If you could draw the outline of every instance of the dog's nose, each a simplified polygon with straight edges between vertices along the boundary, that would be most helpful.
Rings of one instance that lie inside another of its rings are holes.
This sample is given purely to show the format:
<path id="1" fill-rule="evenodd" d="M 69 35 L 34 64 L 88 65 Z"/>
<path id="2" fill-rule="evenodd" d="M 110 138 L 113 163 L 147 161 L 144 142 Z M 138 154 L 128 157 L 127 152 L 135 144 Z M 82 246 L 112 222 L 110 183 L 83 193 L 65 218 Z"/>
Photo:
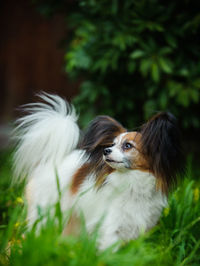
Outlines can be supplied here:
<path id="1" fill-rule="evenodd" d="M 103 152 L 103 153 L 105 156 L 110 154 L 112 151 L 110 148 L 105 148 Z"/>

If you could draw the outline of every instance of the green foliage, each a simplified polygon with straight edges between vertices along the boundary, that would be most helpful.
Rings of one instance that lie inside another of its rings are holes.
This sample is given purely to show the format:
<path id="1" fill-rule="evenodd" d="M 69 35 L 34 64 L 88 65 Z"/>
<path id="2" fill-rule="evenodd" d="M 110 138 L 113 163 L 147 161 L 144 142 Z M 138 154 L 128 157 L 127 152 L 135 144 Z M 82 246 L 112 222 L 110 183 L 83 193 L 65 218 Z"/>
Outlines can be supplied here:
<path id="1" fill-rule="evenodd" d="M 192 165 L 189 165 L 187 175 L 180 183 L 177 189 L 169 195 L 169 206 L 163 210 L 163 214 L 158 225 L 137 239 L 123 245 L 117 252 L 112 252 L 115 247 L 111 247 L 104 251 L 98 251 L 95 244 L 98 240 L 98 230 L 89 236 L 86 232 L 84 222 L 82 222 L 82 229 L 79 236 L 62 236 L 60 225 L 63 221 L 62 215 L 59 201 L 55 206 L 55 216 L 50 218 L 49 213 L 40 216 L 40 217 L 31 231 L 25 230 L 25 215 L 22 197 L 22 187 L 14 185 L 10 189 L 10 179 L 11 175 L 9 154 L 0 154 L 2 164 L 1 165 L 0 205 L 6 219 L 0 219 L 0 265 L 11 265 L 15 266 L 27 265 L 31 266 L 48 265 L 79 265 L 96 266 L 147 265 L 199 265 L 200 261 L 200 185 L 199 181 L 192 180 L 196 175 L 193 171 Z M 37 229 L 37 223 L 43 219 L 45 219 L 40 234 Z M 58 193 L 60 193 L 59 184 L 58 182 Z M 12 206 L 6 209 L 7 206 Z"/>
<path id="2" fill-rule="evenodd" d="M 21 198 L 21 196 L 23 188 L 23 184 L 17 185 L 16 187 L 12 187 L 10 184 L 11 178 L 11 151 L 6 151 L 4 152 L 0 152 L 0 227 L 7 223 L 11 217 L 10 217 L 12 212 L 13 214 L 13 209 L 23 205 L 23 201 Z"/>
<path id="3" fill-rule="evenodd" d="M 106 0 L 99 1 L 95 0 L 79 0 L 74 10 L 68 17 L 69 24 L 73 30 L 71 43 L 66 51 L 66 71 L 73 77 L 82 77 L 84 81 L 81 86 L 79 95 L 73 100 L 80 112 L 84 123 L 94 115 L 106 113 L 114 116 L 129 127 L 137 126 L 156 111 L 161 110 L 169 110 L 178 116 L 184 127 L 200 127 L 198 106 L 200 95 L 200 41 L 199 37 L 200 31 L 200 11 L 198 1 L 173 1 L 145 0 L 141 1 L 129 0 L 124 1 L 114 0 L 110 1 Z"/>

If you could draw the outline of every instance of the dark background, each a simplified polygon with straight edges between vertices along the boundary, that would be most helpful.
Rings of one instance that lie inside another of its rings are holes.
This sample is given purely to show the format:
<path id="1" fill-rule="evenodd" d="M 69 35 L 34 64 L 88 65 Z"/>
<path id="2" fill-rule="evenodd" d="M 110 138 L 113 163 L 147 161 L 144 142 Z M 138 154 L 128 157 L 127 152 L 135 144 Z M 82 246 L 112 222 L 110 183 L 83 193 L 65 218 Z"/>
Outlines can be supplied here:
<path id="1" fill-rule="evenodd" d="M 113 116 L 128 128 L 137 127 L 156 111 L 169 110 L 176 115 L 180 122 L 186 152 L 199 156 L 199 97 L 200 67 L 199 63 L 200 53 L 198 35 L 200 27 L 198 5 L 196 1 L 183 1 L 181 6 L 178 2 L 169 1 L 169 5 L 164 2 L 160 6 L 154 1 L 144 1 L 144 6 L 140 6 L 136 2 L 128 0 L 127 4 L 134 5 L 129 8 L 124 2 L 120 8 L 120 1 L 103 2 L 93 1 L 79 1 L 82 5 L 78 5 L 78 1 L 49 1 L 8 0 L 0 2 L 0 28 L 1 32 L 0 51 L 0 147 L 6 146 L 14 118 L 19 116 L 18 106 L 36 100 L 35 94 L 40 91 L 56 93 L 70 101 L 75 98 L 74 103 L 81 115 L 80 124 L 85 125 L 97 114 L 107 114 Z M 142 61 L 150 59 L 154 52 L 156 56 L 164 57 L 166 65 L 162 66 L 153 61 L 152 67 L 146 75 L 141 68 Z M 162 49 L 167 47 L 171 49 L 170 53 L 162 55 Z M 138 38 L 136 45 L 131 43 L 131 37 Z M 143 57 L 139 54 L 142 50 L 147 54 Z M 170 91 L 174 89 L 174 96 L 170 96 Z M 120 59 L 113 64 L 115 57 Z M 130 24 L 135 18 L 136 24 Z M 152 39 L 155 47 L 151 47 Z M 68 25 L 71 20 L 74 25 Z M 134 9 L 136 14 L 131 14 Z M 68 43 L 72 40 L 71 47 Z M 160 30 L 160 24 L 164 30 Z M 85 40 L 85 46 L 81 44 Z M 70 64 L 76 60 L 73 66 Z"/>
<path id="2" fill-rule="evenodd" d="M 0 31 L 1 36 L 0 45 L 0 147 L 7 146 L 10 133 L 10 124 L 19 114 L 17 108 L 21 105 L 35 100 L 34 96 L 37 92 L 42 91 L 56 93 L 70 100 L 77 92 L 78 82 L 70 82 L 64 69 L 64 58 L 65 48 L 62 42 L 62 37 L 68 35 L 67 25 L 62 15 L 57 15 L 50 19 L 43 16 L 36 10 L 31 1 L 23 0 L 16 1 L 12 0 L 7 0 L 0 3 Z"/>
<path id="3" fill-rule="evenodd" d="M 64 48 L 62 44 L 62 38 L 68 34 L 66 23 L 62 15 L 58 15 L 50 19 L 46 18 L 39 14 L 30 1 L 24 0 L 15 1 L 13 0 L 1 1 L 0 8 L 1 42 L 0 40 L 0 123 L 4 124 L 11 120 L 15 114 L 15 108 L 22 104 L 26 103 L 33 100 L 33 95 L 38 91 L 42 90 L 55 93 L 70 99 L 77 93 L 77 84 L 68 81 L 67 75 L 64 71 Z"/>

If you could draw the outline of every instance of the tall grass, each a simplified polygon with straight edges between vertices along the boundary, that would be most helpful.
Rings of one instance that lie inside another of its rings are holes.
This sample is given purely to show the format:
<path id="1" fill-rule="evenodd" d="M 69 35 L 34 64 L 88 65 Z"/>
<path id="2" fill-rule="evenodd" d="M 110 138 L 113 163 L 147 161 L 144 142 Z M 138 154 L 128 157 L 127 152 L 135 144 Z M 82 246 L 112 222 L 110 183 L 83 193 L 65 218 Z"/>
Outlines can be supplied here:
<path id="1" fill-rule="evenodd" d="M 26 210 L 23 195 L 23 185 L 18 185 L 10 186 L 11 170 L 10 153 L 0 154 L 0 209 L 1 213 L 0 220 L 0 265 L 26 265 L 30 266 L 35 265 L 96 265 L 100 266 L 109 265 L 175 265 L 200 265 L 200 186 L 197 177 L 193 171 L 191 161 L 189 164 L 187 174 L 175 191 L 169 195 L 169 206 L 164 209 L 162 216 L 158 225 L 154 227 L 151 231 L 143 235 L 137 239 L 124 244 L 116 253 L 114 246 L 104 251 L 99 251 L 96 247 L 96 243 L 98 239 L 98 230 L 88 237 L 83 220 L 82 225 L 82 229 L 79 236 L 63 236 L 61 232 L 62 216 L 59 203 L 56 204 L 54 218 L 46 214 L 44 223 L 39 233 L 36 224 L 31 231 L 26 231 Z M 44 218 L 41 214 L 40 220 Z"/>

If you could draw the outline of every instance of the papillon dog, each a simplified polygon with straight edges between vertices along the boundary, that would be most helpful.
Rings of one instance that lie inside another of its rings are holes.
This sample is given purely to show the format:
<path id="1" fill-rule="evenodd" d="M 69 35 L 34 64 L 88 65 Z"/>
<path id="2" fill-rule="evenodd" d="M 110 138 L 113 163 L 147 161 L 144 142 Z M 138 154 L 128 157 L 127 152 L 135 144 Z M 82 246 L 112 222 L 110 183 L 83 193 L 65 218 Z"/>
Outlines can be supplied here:
<path id="1" fill-rule="evenodd" d="M 77 117 L 75 109 L 59 96 L 43 93 L 39 95 L 42 102 L 26 105 L 24 109 L 28 114 L 18 120 L 18 125 L 15 131 L 18 141 L 14 156 L 15 180 L 27 178 L 25 193 L 28 205 L 28 224 L 30 229 L 38 218 L 38 208 L 44 210 L 54 205 L 60 199 L 62 214 L 73 208 L 73 218 L 65 224 L 64 233 L 75 233 L 79 226 L 79 216 L 84 216 L 86 229 L 90 234 L 100 223 L 98 243 L 100 249 L 104 249 L 118 241 L 126 241 L 137 238 L 141 233 L 149 230 L 157 224 L 163 208 L 167 203 L 167 195 L 171 186 L 176 180 L 177 175 L 182 172 L 182 154 L 180 144 L 179 131 L 175 117 L 171 113 L 163 112 L 156 114 L 137 131 L 130 132 L 114 119 L 108 116 L 97 116 L 89 125 L 85 133 L 81 133 L 77 124 Z M 59 180 L 60 194 L 58 190 L 58 182 Z"/>

